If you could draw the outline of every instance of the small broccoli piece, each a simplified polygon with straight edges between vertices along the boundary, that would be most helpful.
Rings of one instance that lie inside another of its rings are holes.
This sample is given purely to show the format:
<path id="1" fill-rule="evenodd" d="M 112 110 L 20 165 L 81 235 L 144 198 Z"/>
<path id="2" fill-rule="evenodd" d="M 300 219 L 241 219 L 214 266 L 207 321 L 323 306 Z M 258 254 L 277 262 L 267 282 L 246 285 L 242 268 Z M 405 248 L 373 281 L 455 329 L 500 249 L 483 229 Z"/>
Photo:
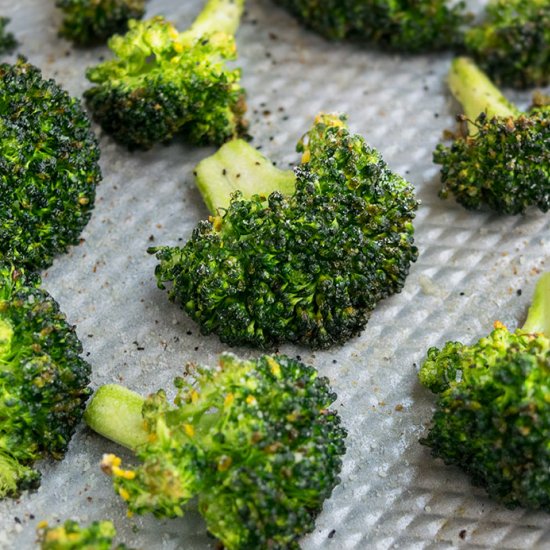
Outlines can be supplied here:
<path id="1" fill-rule="evenodd" d="M 217 368 L 188 366 L 185 378 L 176 378 L 177 395 L 172 406 L 162 390 L 144 399 L 124 388 L 114 385 L 100 387 L 84 415 L 91 428 L 110 439 L 135 450 L 142 464 L 134 469 L 122 469 L 120 457 L 105 455 L 101 467 L 113 477 L 116 492 L 127 502 L 130 512 L 140 514 L 151 512 L 158 517 L 182 516 L 192 498 L 198 497 L 198 507 L 206 522 L 208 530 L 228 549 L 298 549 L 298 538 L 313 530 L 315 517 L 339 480 L 346 431 L 341 427 L 338 413 L 328 409 L 336 398 L 325 378 L 320 377 L 314 368 L 284 356 L 264 356 L 254 360 L 242 360 L 231 354 L 222 354 Z"/>
<path id="2" fill-rule="evenodd" d="M 469 346 L 458 342 L 448 342 L 441 350 L 431 347 L 419 374 L 421 383 L 439 396 L 428 435 L 420 441 L 431 448 L 433 456 L 442 458 L 446 464 L 457 465 L 470 475 L 474 483 L 485 488 L 490 496 L 510 507 L 520 506 L 550 511 L 550 404 L 549 400 L 550 352 L 550 273 L 546 273 L 539 280 L 527 321 L 523 327 L 511 333 L 500 323 L 495 323 L 495 329 L 490 335 Z"/>
<path id="3" fill-rule="evenodd" d="M 101 174 L 98 163 L 100 152 L 88 118 L 78 100 L 71 97 L 52 80 L 43 79 L 40 70 L 20 58 L 15 65 L 0 64 L 0 262 L 10 261 L 34 269 L 50 266 L 55 255 L 66 251 L 69 245 L 78 244 L 80 233 L 90 218 L 95 198 L 95 189 L 101 178 Z"/>
<path id="4" fill-rule="evenodd" d="M 7 32 L 6 28 L 11 19 L 4 17 L 0 17 L 0 53 L 7 53 L 13 50 L 17 46 L 17 42 L 14 37 L 12 33 Z"/>
<path id="5" fill-rule="evenodd" d="M 274 0 L 295 15 L 308 27 L 329 39 L 335 40 L 350 39 L 378 45 L 383 49 L 413 53 L 442 50 L 461 44 L 462 40 L 461 28 L 471 17 L 464 12 L 465 2 L 458 2 L 451 7 L 446 0 L 331 0 L 324 1 L 321 9 L 318 0 Z"/>
<path id="6" fill-rule="evenodd" d="M 57 459 L 62 459 L 77 424 L 80 420 L 87 399 L 92 390 L 88 389 L 90 366 L 78 355 L 83 351 L 73 326 L 69 325 L 54 299 L 45 291 L 39 288 L 38 276 L 28 276 L 10 266 L 0 265 L 0 498 L 16 495 L 22 490 L 36 487 L 41 476 L 33 467 L 34 462 L 47 456 Z"/>
<path id="7" fill-rule="evenodd" d="M 96 521 L 85 527 L 81 527 L 75 520 L 67 520 L 64 524 L 56 527 L 49 527 L 47 522 L 40 522 L 37 529 L 38 537 L 38 541 L 42 550 L 129 550 L 124 544 L 120 544 L 115 547 L 113 541 L 116 535 L 115 527 L 111 521 Z"/>
<path id="8" fill-rule="evenodd" d="M 463 106 L 465 114 L 458 119 L 468 121 L 469 135 L 465 137 L 457 137 L 449 147 L 439 144 L 433 155 L 434 162 L 441 165 L 442 199 L 452 193 L 460 204 L 469 209 L 480 209 L 484 204 L 501 214 L 523 214 L 528 207 L 535 206 L 545 213 L 550 207 L 550 109 L 547 105 L 523 113 L 508 101 L 477 66 L 469 58 L 458 58 L 453 61 L 449 77 L 449 85 L 453 94 Z"/>
<path id="9" fill-rule="evenodd" d="M 491 0 L 487 6 L 485 19 L 481 25 L 469 29 L 465 35 L 465 44 L 467 49 L 477 62 L 498 84 L 522 88 L 547 85 L 550 81 L 550 0 Z"/>
<path id="10" fill-rule="evenodd" d="M 88 105 L 101 126 L 119 142 L 133 149 L 148 149 L 156 143 L 168 141 L 178 134 L 194 144 L 212 143 L 218 144 L 244 133 L 247 124 L 243 119 L 246 108 L 244 91 L 239 84 L 241 70 L 227 68 L 225 61 L 236 59 L 236 48 L 233 36 L 238 26 L 245 0 L 210 0 L 188 31 L 179 34 L 172 24 L 160 17 L 141 22 L 131 21 L 127 35 L 113 37 L 108 44 L 117 57 L 88 70 L 87 77 L 95 86 L 85 92 Z"/>
<path id="11" fill-rule="evenodd" d="M 87 46 L 103 42 L 114 34 L 127 31 L 129 19 L 139 19 L 143 16 L 145 9 L 145 0 L 57 0 L 56 4 L 65 14 L 59 34 L 80 46 Z"/>
<path id="12" fill-rule="evenodd" d="M 416 260 L 417 250 L 413 243 L 413 220 L 417 206 L 412 185 L 390 171 L 378 152 L 367 145 L 362 137 L 349 133 L 343 117 L 319 114 L 313 127 L 297 145 L 302 154 L 302 163 L 294 172 L 277 170 L 251 146 L 242 141 L 225 145 L 220 151 L 197 166 L 198 185 L 213 213 L 209 220 L 201 222 L 183 247 L 158 247 L 149 249 L 161 261 L 155 270 L 159 287 L 171 281 L 170 299 L 179 303 L 200 326 L 203 333 L 215 333 L 227 344 L 272 348 L 283 342 L 294 342 L 320 349 L 343 343 L 363 329 L 372 310 L 381 299 L 401 290 L 411 263 Z"/>

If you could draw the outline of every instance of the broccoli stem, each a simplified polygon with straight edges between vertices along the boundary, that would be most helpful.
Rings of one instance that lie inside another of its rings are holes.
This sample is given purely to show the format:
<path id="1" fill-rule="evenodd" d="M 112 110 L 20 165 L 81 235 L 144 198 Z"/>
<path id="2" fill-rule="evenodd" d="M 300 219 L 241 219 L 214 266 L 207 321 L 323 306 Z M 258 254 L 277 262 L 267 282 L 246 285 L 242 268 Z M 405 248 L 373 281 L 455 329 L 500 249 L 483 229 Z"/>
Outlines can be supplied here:
<path id="1" fill-rule="evenodd" d="M 217 32 L 222 32 L 234 36 L 238 28 L 244 7 L 245 0 L 209 0 L 201 12 L 187 31 L 182 34 L 182 37 L 191 41 L 202 38 L 207 35 Z"/>
<path id="2" fill-rule="evenodd" d="M 219 209 L 225 209 L 229 206 L 232 194 L 237 190 L 242 193 L 243 198 L 248 199 L 254 194 L 266 196 L 275 191 L 288 195 L 294 192 L 296 175 L 290 170 L 281 170 L 275 167 L 272 162 L 253 147 L 243 140 L 234 140 L 225 144 L 213 155 L 205 159 L 198 164 L 195 170 L 197 186 L 203 197 L 205 203 L 211 213 L 215 215 Z"/>
<path id="3" fill-rule="evenodd" d="M 134 450 L 147 442 L 147 434 L 143 426 L 142 408 L 145 400 L 142 396 L 120 385 L 112 384 L 100 387 L 92 398 L 84 414 L 84 419 L 90 428 L 107 438 L 129 449 Z"/>
<path id="4" fill-rule="evenodd" d="M 541 333 L 550 338 L 550 271 L 541 276 L 537 283 L 531 305 L 529 309 L 527 318 L 522 328 L 523 331 L 531 333 Z"/>
<path id="5" fill-rule="evenodd" d="M 477 129 L 474 122 L 480 114 L 485 112 L 488 117 L 517 117 L 522 113 L 517 107 L 506 99 L 500 91 L 491 81 L 484 72 L 479 69 L 472 59 L 465 57 L 457 57 L 452 63 L 448 79 L 448 84 L 453 96 L 461 103 L 468 122 L 469 134 L 475 134 Z"/>

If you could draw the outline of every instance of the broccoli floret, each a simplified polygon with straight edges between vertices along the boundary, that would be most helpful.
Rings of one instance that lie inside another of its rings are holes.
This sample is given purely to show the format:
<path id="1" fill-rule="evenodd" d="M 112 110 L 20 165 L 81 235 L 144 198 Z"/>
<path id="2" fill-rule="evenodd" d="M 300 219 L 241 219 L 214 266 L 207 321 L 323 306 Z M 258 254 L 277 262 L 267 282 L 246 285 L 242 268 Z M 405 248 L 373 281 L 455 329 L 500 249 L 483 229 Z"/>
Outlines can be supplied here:
<path id="1" fill-rule="evenodd" d="M 4 17 L 0 17 L 0 53 L 7 53 L 13 50 L 17 46 L 17 42 L 14 37 L 12 33 L 8 32 L 6 28 L 11 19 Z"/>
<path id="2" fill-rule="evenodd" d="M 466 48 L 484 70 L 499 84 L 522 88 L 547 85 L 550 81 L 550 0 L 491 0 L 487 6 L 485 19 L 481 25 L 472 28 L 465 33 Z"/>
<path id="3" fill-rule="evenodd" d="M 302 154 L 302 164 L 292 172 L 277 169 L 251 146 L 242 141 L 227 144 L 197 167 L 198 185 L 213 213 L 209 220 L 200 222 L 184 247 L 158 247 L 149 249 L 160 261 L 155 273 L 161 289 L 167 281 L 173 282 L 169 294 L 200 326 L 203 333 L 215 333 L 227 344 L 272 348 L 283 342 L 295 342 L 318 348 L 341 344 L 362 330 L 372 310 L 381 299 L 401 290 L 411 263 L 416 260 L 417 250 L 413 243 L 413 220 L 417 206 L 413 187 L 401 177 L 390 171 L 378 152 L 367 145 L 362 137 L 349 132 L 343 117 L 319 114 L 312 128 L 297 145 Z"/>
<path id="4" fill-rule="evenodd" d="M 0 64 L 0 261 L 11 261 L 30 268 L 43 268 L 51 265 L 54 255 L 66 251 L 69 245 L 78 244 L 80 233 L 90 218 L 95 198 L 95 189 L 101 178 L 101 174 L 98 163 L 100 152 L 88 118 L 79 101 L 71 97 L 52 80 L 43 79 L 40 70 L 20 58 L 15 65 Z"/>
<path id="5" fill-rule="evenodd" d="M 143 16 L 145 9 L 145 0 L 57 0 L 56 4 L 65 14 L 59 34 L 80 46 L 87 46 L 103 42 L 115 33 L 125 32 L 128 27 L 128 20 L 133 19 L 139 19 Z"/>
<path id="6" fill-rule="evenodd" d="M 111 521 L 95 521 L 88 526 L 82 527 L 75 520 L 67 520 L 64 524 L 56 527 L 49 527 L 47 522 L 40 522 L 37 529 L 38 536 L 38 540 L 41 550 L 130 550 L 124 544 L 120 544 L 113 546 L 116 533 L 115 527 Z"/>
<path id="7" fill-rule="evenodd" d="M 77 424 L 80 420 L 85 404 L 91 391 L 88 387 L 90 367 L 79 355 L 83 350 L 73 326 L 69 325 L 54 299 L 45 291 L 39 288 L 38 276 L 27 276 L 11 266 L 0 265 L 0 498 L 16 495 L 22 490 L 36 487 L 41 476 L 33 467 L 34 462 L 47 456 L 57 459 L 62 458 Z"/>
<path id="8" fill-rule="evenodd" d="M 509 214 L 524 213 L 528 207 L 535 206 L 545 213 L 550 207 L 550 108 L 544 105 L 524 114 L 506 99 L 481 70 L 469 58 L 458 58 L 453 61 L 449 77 L 449 85 L 453 94 L 462 105 L 465 113 L 459 120 L 468 121 L 469 134 L 464 137 L 458 136 L 449 147 L 439 143 L 434 153 L 434 162 L 441 165 L 441 197 L 446 198 L 451 192 L 460 204 L 469 209 L 479 209 L 484 205 L 500 213 Z"/>
<path id="9" fill-rule="evenodd" d="M 165 392 L 161 390 L 145 399 L 119 385 L 102 386 L 93 398 L 85 414 L 87 423 L 102 435 L 135 450 L 142 464 L 134 469 L 122 469 L 120 457 L 104 455 L 102 469 L 113 476 L 116 492 L 127 502 L 130 513 L 152 513 L 159 517 L 183 516 L 191 499 L 198 496 L 198 507 L 210 532 L 228 549 L 298 549 L 298 538 L 314 529 L 314 519 L 338 482 L 346 435 L 337 413 L 329 408 L 336 398 L 325 378 L 320 377 L 314 368 L 284 356 L 264 356 L 254 360 L 242 360 L 231 354 L 222 354 L 216 369 L 191 365 L 187 369 L 185 378 L 176 379 L 177 394 L 173 405 L 168 402 Z"/>
<path id="10" fill-rule="evenodd" d="M 318 0 L 274 0 L 294 14 L 307 26 L 325 37 L 333 40 L 350 39 L 379 45 L 383 49 L 413 53 L 442 50 L 459 44 L 463 41 L 461 27 L 471 18 L 464 12 L 465 2 L 458 2 L 451 7 L 446 0 L 330 0 L 323 2 L 322 9 Z"/>
<path id="11" fill-rule="evenodd" d="M 126 36 L 114 36 L 108 44 L 117 57 L 88 70 L 87 77 L 95 86 L 85 92 L 85 97 L 94 116 L 106 132 L 131 149 L 147 149 L 160 142 L 167 142 L 177 134 L 195 144 L 213 143 L 218 144 L 244 133 L 246 126 L 243 116 L 246 109 L 244 92 L 239 83 L 241 70 L 227 68 L 226 61 L 236 59 L 236 48 L 233 36 L 237 29 L 245 0 L 210 0 L 189 31 L 179 34 L 172 24 L 160 17 L 141 22 L 131 21 Z"/>
<path id="12" fill-rule="evenodd" d="M 449 342 L 441 349 L 431 348 L 419 374 L 422 384 L 438 395 L 435 411 L 428 434 L 420 443 L 430 447 L 433 456 L 442 458 L 446 464 L 457 465 L 470 475 L 473 482 L 485 488 L 490 496 L 510 507 L 521 506 L 550 511 L 550 410 L 548 382 L 550 374 L 550 273 L 546 273 L 539 280 L 527 321 L 523 327 L 511 333 L 498 321 L 490 335 L 470 346 L 457 342 Z"/>

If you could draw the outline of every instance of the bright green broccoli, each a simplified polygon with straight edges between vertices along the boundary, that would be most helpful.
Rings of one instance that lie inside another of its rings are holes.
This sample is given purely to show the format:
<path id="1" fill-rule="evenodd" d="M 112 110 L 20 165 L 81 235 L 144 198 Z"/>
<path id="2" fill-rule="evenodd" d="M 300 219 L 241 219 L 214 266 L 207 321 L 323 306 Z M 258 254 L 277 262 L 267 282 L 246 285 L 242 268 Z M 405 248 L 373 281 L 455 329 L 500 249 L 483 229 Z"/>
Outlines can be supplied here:
<path id="1" fill-rule="evenodd" d="M 433 455 L 443 459 L 445 463 L 459 466 L 470 475 L 474 483 L 485 488 L 490 496 L 511 507 L 519 506 L 550 511 L 550 355 L 550 273 L 546 273 L 539 280 L 527 321 L 522 328 L 511 333 L 500 323 L 495 323 L 495 329 L 489 336 L 472 345 L 465 345 L 459 342 L 448 342 L 441 350 L 431 347 L 419 374 L 421 383 L 439 396 L 428 435 L 420 442 L 430 447 Z"/>
<path id="2" fill-rule="evenodd" d="M 462 26 L 471 18 L 464 11 L 465 2 L 458 2 L 451 6 L 446 0 L 330 0 L 323 2 L 322 9 L 318 0 L 274 0 L 294 14 L 307 26 L 327 38 L 335 40 L 350 39 L 378 45 L 384 49 L 414 53 L 446 49 L 460 44 L 462 40 Z"/>
<path id="3" fill-rule="evenodd" d="M 263 356 L 254 360 L 242 360 L 231 354 L 222 354 L 215 369 L 191 365 L 187 367 L 185 377 L 176 379 L 177 395 L 172 406 L 162 390 L 145 399 L 121 386 L 113 385 L 100 387 L 85 413 L 86 420 L 93 429 L 116 442 L 135 450 L 142 464 L 134 469 L 122 469 L 120 457 L 104 455 L 102 468 L 114 478 L 115 491 L 127 502 L 130 513 L 152 513 L 159 517 L 183 516 L 191 499 L 198 498 L 198 507 L 210 532 L 229 550 L 244 549 L 298 549 L 298 538 L 313 530 L 316 516 L 338 482 L 346 432 L 341 426 L 338 414 L 329 408 L 336 398 L 325 378 L 320 377 L 314 368 L 284 356 Z"/>
<path id="4" fill-rule="evenodd" d="M 17 43 L 12 33 L 9 33 L 6 28 L 11 19 L 4 17 L 0 17 L 0 53 L 4 53 L 12 51 L 16 47 Z"/>
<path id="5" fill-rule="evenodd" d="M 245 0 L 210 0 L 188 31 L 179 34 L 172 24 L 160 17 L 141 22 L 133 21 L 129 23 L 130 31 L 124 36 L 114 36 L 108 44 L 117 57 L 88 70 L 87 78 L 96 85 L 85 92 L 88 105 L 101 126 L 119 142 L 133 149 L 146 149 L 159 142 L 166 142 L 178 134 L 193 143 L 220 143 L 244 133 L 246 124 L 243 118 L 246 109 L 244 92 L 239 83 L 241 70 L 227 68 L 226 61 L 236 59 L 236 48 L 233 36 L 238 26 Z"/>
<path id="6" fill-rule="evenodd" d="M 17 495 L 21 490 L 33 488 L 39 483 L 40 475 L 33 467 L 34 462 L 48 456 L 57 459 L 62 459 L 77 424 L 80 420 L 87 399 L 92 390 L 88 389 L 90 366 L 78 355 L 83 351 L 73 326 L 69 325 L 54 299 L 45 291 L 39 288 L 40 282 L 36 276 L 28 276 L 12 267 L 0 263 L 0 498 Z"/>
<path id="7" fill-rule="evenodd" d="M 487 6 L 485 19 L 481 25 L 469 29 L 465 35 L 466 48 L 479 64 L 498 84 L 522 88 L 547 85 L 550 81 L 550 0 L 491 0 Z"/>
<path id="8" fill-rule="evenodd" d="M 469 209 L 478 209 L 485 205 L 500 213 L 511 214 L 523 213 L 529 206 L 535 206 L 545 213 L 550 207 L 550 109 L 546 105 L 523 113 L 506 99 L 471 59 L 461 57 L 454 60 L 449 76 L 449 85 L 453 94 L 462 105 L 465 113 L 459 120 L 468 121 L 469 135 L 457 137 L 449 147 L 439 144 L 434 153 L 434 162 L 441 165 L 441 175 L 442 189 L 440 195 L 445 199 L 451 192 L 460 204 Z"/>
<path id="9" fill-rule="evenodd" d="M 343 343 L 363 329 L 372 310 L 381 299 L 401 290 L 411 263 L 416 260 L 417 250 L 413 243 L 413 220 L 417 206 L 412 185 L 390 171 L 378 152 L 367 145 L 362 137 L 350 133 L 343 117 L 319 114 L 312 128 L 297 145 L 302 154 L 302 163 L 294 172 L 278 170 L 254 148 L 242 141 L 231 142 L 197 166 L 198 185 L 213 213 L 209 221 L 201 221 L 184 247 L 158 247 L 149 249 L 161 261 L 155 271 L 159 287 L 171 281 L 170 299 L 179 303 L 200 326 L 203 333 L 216 333 L 224 343 L 271 348 L 283 342 L 294 342 L 320 349 Z"/>
<path id="10" fill-rule="evenodd" d="M 57 0 L 56 4 L 65 14 L 59 34 L 80 46 L 87 46 L 103 42 L 114 34 L 127 31 L 129 19 L 140 19 L 144 13 L 146 0 Z"/>
<path id="11" fill-rule="evenodd" d="M 31 268 L 43 268 L 51 265 L 54 255 L 66 251 L 70 245 L 78 244 L 81 232 L 91 215 L 95 197 L 95 189 L 101 178 L 98 162 L 100 153 L 95 136 L 90 127 L 90 122 L 79 101 L 71 97 L 52 80 L 43 79 L 40 70 L 20 58 L 15 65 L 0 64 L 0 262 L 10 261 Z"/>
<path id="12" fill-rule="evenodd" d="M 40 522 L 37 529 L 38 536 L 38 540 L 41 550 L 128 550 L 124 544 L 113 546 L 113 541 L 116 535 L 115 527 L 111 521 L 95 521 L 88 526 L 82 527 L 75 520 L 67 520 L 64 524 L 56 527 L 49 527 L 47 522 Z"/>

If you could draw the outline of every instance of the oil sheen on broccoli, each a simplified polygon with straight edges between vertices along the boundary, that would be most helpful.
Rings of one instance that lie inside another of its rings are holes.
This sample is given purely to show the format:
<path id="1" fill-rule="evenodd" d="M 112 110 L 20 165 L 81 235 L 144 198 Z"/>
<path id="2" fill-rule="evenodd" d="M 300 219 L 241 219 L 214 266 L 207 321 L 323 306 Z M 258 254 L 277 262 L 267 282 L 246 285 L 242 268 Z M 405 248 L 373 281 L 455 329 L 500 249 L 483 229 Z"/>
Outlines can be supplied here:
<path id="1" fill-rule="evenodd" d="M 54 299 L 40 287 L 37 276 L 27 276 L 11 266 L 0 264 L 0 498 L 17 495 L 21 490 L 34 488 L 39 484 L 40 475 L 33 467 L 34 462 L 46 457 L 62 459 L 77 424 L 81 418 L 85 404 L 91 391 L 88 387 L 90 367 L 80 356 L 82 348 L 73 326 L 69 325 Z"/>
<path id="2" fill-rule="evenodd" d="M 487 6 L 485 19 L 481 25 L 472 28 L 465 33 L 466 48 L 481 67 L 494 79 L 497 84 L 521 88 L 547 85 L 550 81 L 550 0 L 491 0 Z"/>
<path id="3" fill-rule="evenodd" d="M 240 70 L 226 67 L 226 61 L 236 59 L 236 48 L 233 36 L 238 26 L 245 0 L 210 0 L 188 31 L 179 33 L 173 25 L 160 16 L 143 22 L 131 21 L 127 35 L 110 38 L 109 45 L 116 57 L 86 71 L 87 77 L 95 85 L 85 92 L 85 98 L 94 116 L 106 132 L 131 149 L 147 149 L 160 142 L 167 142 L 177 134 L 194 144 L 220 143 L 244 133 L 246 124 L 243 118 L 246 109 L 244 91 L 240 85 Z"/>
<path id="4" fill-rule="evenodd" d="M 64 524 L 53 527 L 48 526 L 47 522 L 40 522 L 37 529 L 38 535 L 38 540 L 41 550 L 130 550 L 123 544 L 114 545 L 114 539 L 116 535 L 115 527 L 111 521 L 95 521 L 86 526 L 80 526 L 79 523 L 73 520 L 67 520 Z"/>
<path id="5" fill-rule="evenodd" d="M 449 342 L 441 349 L 431 348 L 419 374 L 421 383 L 437 395 L 436 408 L 428 435 L 420 442 L 430 447 L 433 455 L 443 459 L 445 463 L 460 466 L 471 478 L 473 483 L 486 489 L 489 495 L 509 507 L 521 506 L 550 512 L 550 401 L 550 273 L 546 273 L 539 280 L 525 326 L 511 333 L 500 323 L 496 323 L 493 332 L 473 345 L 466 345 L 459 342 Z"/>
<path id="6" fill-rule="evenodd" d="M 32 269 L 45 268 L 51 264 L 55 255 L 66 251 L 70 245 L 78 244 L 81 231 L 89 220 L 94 203 L 96 186 L 102 178 L 98 163 L 100 152 L 88 118 L 79 101 L 71 97 L 52 80 L 42 78 L 41 71 L 21 58 L 14 65 L 0 64 L 0 261 L 10 261 Z"/>
<path id="7" fill-rule="evenodd" d="M 16 47 L 17 43 L 12 33 L 8 32 L 6 28 L 11 19 L 4 17 L 0 17 L 0 54 L 7 53 L 11 51 Z"/>
<path id="8" fill-rule="evenodd" d="M 461 43 L 462 39 L 461 28 L 469 19 L 464 10 L 465 2 L 458 2 L 451 6 L 446 0 L 328 0 L 322 3 L 321 9 L 319 0 L 274 0 L 295 15 L 308 27 L 329 39 L 350 39 L 379 45 L 383 49 L 413 53 L 446 49 Z"/>
<path id="9" fill-rule="evenodd" d="M 169 298 L 180 305 L 198 323 L 203 333 L 215 333 L 227 344 L 272 348 L 283 342 L 295 342 L 317 349 L 343 343 L 363 329 L 372 310 L 381 299 L 401 290 L 411 263 L 416 260 L 417 250 L 413 243 L 413 220 L 417 204 L 412 186 L 389 169 L 378 152 L 367 145 L 362 137 L 349 132 L 343 116 L 319 115 L 311 129 L 297 145 L 302 154 L 302 163 L 292 172 L 277 169 L 251 146 L 242 141 L 229 143 L 197 167 L 198 185 L 213 213 L 209 220 L 200 222 L 184 247 L 159 247 L 150 249 L 160 261 L 155 271 L 160 288 L 170 281 Z"/>
<path id="10" fill-rule="evenodd" d="M 441 165 L 442 198 L 452 193 L 460 204 L 469 209 L 479 209 L 484 205 L 499 213 L 508 214 L 524 213 L 528 207 L 535 206 L 545 213 L 550 207 L 550 105 L 542 106 L 523 113 L 506 99 L 472 60 L 462 57 L 454 60 L 449 76 L 449 85 L 453 94 L 462 105 L 465 114 L 459 119 L 468 121 L 468 136 L 457 137 L 450 146 L 438 145 L 434 153 L 434 162 Z"/>
<path id="11" fill-rule="evenodd" d="M 206 522 L 207 528 L 228 550 L 247 549 L 296 549 L 301 536 L 313 530 L 316 516 L 338 482 L 346 435 L 337 413 L 329 408 L 336 398 L 326 378 L 320 377 L 314 368 L 282 355 L 265 356 L 252 360 L 242 360 L 231 354 L 221 354 L 217 368 L 188 365 L 184 377 L 176 379 L 177 395 L 173 404 L 168 402 L 165 392 L 161 390 L 145 399 L 121 386 L 113 385 L 101 387 L 92 399 L 84 418 L 94 430 L 116 442 L 135 450 L 141 464 L 135 468 L 125 469 L 116 455 L 105 455 L 102 464 L 103 470 L 112 475 L 116 492 L 126 501 L 130 512 L 141 514 L 151 512 L 158 517 L 183 516 L 190 500 L 197 497 L 199 510 Z"/>
<path id="12" fill-rule="evenodd" d="M 128 20 L 133 19 L 141 19 L 145 10 L 145 0 L 57 0 L 56 4 L 65 14 L 59 34 L 80 46 L 87 46 L 103 42 L 115 33 L 125 32 L 128 27 Z"/>

